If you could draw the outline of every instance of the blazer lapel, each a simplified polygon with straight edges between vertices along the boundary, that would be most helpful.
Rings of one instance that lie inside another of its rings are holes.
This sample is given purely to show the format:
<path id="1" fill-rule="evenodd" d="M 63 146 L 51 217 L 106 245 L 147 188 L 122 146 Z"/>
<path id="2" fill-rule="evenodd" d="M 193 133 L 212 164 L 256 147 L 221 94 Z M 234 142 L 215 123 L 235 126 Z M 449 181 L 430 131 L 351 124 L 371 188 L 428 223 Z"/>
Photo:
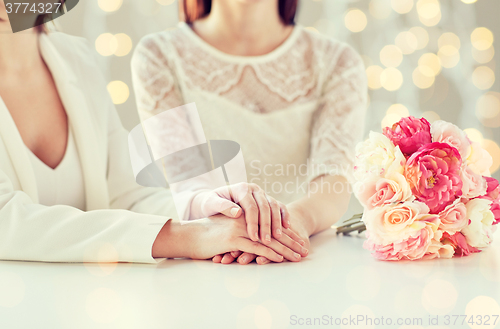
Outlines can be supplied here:
<path id="1" fill-rule="evenodd" d="M 106 165 L 105 160 L 96 155 L 99 145 L 91 119 L 87 101 L 82 87 L 78 83 L 75 72 L 76 68 L 72 67 L 65 58 L 63 58 L 52 43 L 49 36 L 42 34 L 40 37 L 40 48 L 42 55 L 54 78 L 58 91 L 67 113 L 71 127 L 73 131 L 82 167 L 85 185 L 86 205 L 87 210 L 103 209 L 109 207 L 109 200 L 106 176 Z M 88 94 L 92 91 L 86 91 Z"/>
<path id="2" fill-rule="evenodd" d="M 0 134 L 5 145 L 11 161 L 16 172 L 21 188 L 31 199 L 34 203 L 38 203 L 38 194 L 35 176 L 29 157 L 28 152 L 20 134 L 14 121 L 2 98 L 0 96 Z"/>

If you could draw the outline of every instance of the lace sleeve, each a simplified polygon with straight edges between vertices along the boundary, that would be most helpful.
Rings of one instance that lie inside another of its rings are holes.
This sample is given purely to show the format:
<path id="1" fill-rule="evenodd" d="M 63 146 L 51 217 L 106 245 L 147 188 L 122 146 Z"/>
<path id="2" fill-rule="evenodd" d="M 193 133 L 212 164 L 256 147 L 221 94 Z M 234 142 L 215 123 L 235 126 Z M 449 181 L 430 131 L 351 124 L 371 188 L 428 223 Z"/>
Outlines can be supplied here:
<path id="1" fill-rule="evenodd" d="M 141 120 L 144 120 L 163 111 L 183 105 L 184 103 L 181 91 L 175 75 L 174 66 L 172 62 L 165 53 L 165 46 L 160 43 L 163 40 L 158 40 L 153 36 L 146 36 L 138 45 L 134 53 L 132 60 L 132 76 L 137 102 L 138 109 Z"/>
<path id="2" fill-rule="evenodd" d="M 193 135 L 190 122 L 185 111 L 172 111 L 167 115 L 160 115 L 165 112 L 183 105 L 184 103 L 180 87 L 175 74 L 175 65 L 168 55 L 169 49 L 169 41 L 162 35 L 157 34 L 148 36 L 141 40 L 134 53 L 132 60 L 132 75 L 138 110 L 141 122 L 148 122 L 147 128 L 143 125 L 154 156 L 158 158 L 192 146 L 197 144 L 197 138 Z M 166 164 L 171 174 L 176 175 L 191 169 L 188 165 L 193 159 L 177 159 L 178 161 L 171 160 Z"/>
<path id="3" fill-rule="evenodd" d="M 319 103 L 320 105 L 315 115 L 312 127 L 311 137 L 310 166 L 309 177 L 310 182 L 317 177 L 326 174 L 345 176 L 352 183 L 352 170 L 355 146 L 362 139 L 364 132 L 364 120 L 366 111 L 367 93 L 367 82 L 363 63 L 356 51 L 349 46 L 345 46 L 338 57 L 338 61 L 328 61 L 333 64 L 330 68 L 326 67 L 328 73 L 324 82 L 322 97 Z"/>
<path id="4" fill-rule="evenodd" d="M 132 76 L 139 115 L 153 155 L 156 160 L 161 159 L 162 170 L 170 186 L 180 219 L 190 219 L 190 205 L 196 193 L 210 187 L 204 178 L 188 180 L 199 175 L 201 165 L 207 162 L 205 158 L 194 146 L 204 143 L 205 139 L 197 111 L 190 111 L 192 104 L 185 104 L 175 70 L 175 62 L 167 55 L 174 50 L 170 45 L 167 34 L 156 34 L 144 38 L 136 48 L 132 61 Z"/>

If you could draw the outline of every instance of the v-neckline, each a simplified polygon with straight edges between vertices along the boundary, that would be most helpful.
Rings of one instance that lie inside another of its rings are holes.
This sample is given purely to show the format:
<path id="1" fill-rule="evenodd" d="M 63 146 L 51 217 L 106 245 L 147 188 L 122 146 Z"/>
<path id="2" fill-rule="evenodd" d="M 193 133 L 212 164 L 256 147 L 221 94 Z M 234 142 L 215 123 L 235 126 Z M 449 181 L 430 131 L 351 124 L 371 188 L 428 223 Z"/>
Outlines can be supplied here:
<path id="1" fill-rule="evenodd" d="M 25 146 L 28 151 L 31 157 L 35 158 L 35 161 L 39 162 L 44 167 L 52 172 L 56 172 L 67 161 L 68 155 L 70 152 L 71 143 L 73 143 L 73 135 L 72 133 L 68 121 L 68 133 L 65 151 L 63 157 L 57 165 L 57 166 L 53 168 L 48 165 L 42 160 L 26 145 Z"/>

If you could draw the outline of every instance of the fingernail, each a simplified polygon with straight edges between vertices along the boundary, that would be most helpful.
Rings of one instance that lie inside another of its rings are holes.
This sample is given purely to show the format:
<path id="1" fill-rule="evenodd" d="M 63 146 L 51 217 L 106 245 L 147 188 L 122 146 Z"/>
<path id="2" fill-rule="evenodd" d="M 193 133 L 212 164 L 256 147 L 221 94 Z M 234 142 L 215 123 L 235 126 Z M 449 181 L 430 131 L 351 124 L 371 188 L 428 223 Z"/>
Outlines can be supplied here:
<path id="1" fill-rule="evenodd" d="M 284 260 L 284 257 L 283 256 L 279 256 L 280 262 Z"/>
<path id="2" fill-rule="evenodd" d="M 266 240 L 266 241 L 270 242 L 271 240 L 270 236 L 268 233 L 265 238 Z"/>
<path id="3" fill-rule="evenodd" d="M 301 257 L 298 253 L 294 253 L 294 257 L 297 259 L 300 259 Z"/>
<path id="4" fill-rule="evenodd" d="M 244 262 L 247 262 L 248 258 L 245 256 L 244 258 L 243 256 L 241 260 Z"/>
<path id="5" fill-rule="evenodd" d="M 289 220 L 287 220 L 287 225 L 290 226 L 291 226 L 291 224 Z"/>
<path id="6" fill-rule="evenodd" d="M 258 233 L 254 233 L 256 234 L 254 235 L 256 240 L 259 240 L 259 236 Z"/>
<path id="7" fill-rule="evenodd" d="M 302 248 L 302 253 L 306 255 L 308 254 L 308 249 L 304 248 Z"/>
<path id="8" fill-rule="evenodd" d="M 277 236 L 281 236 L 282 231 L 280 230 L 282 229 L 277 229 L 276 232 Z"/>
<path id="9" fill-rule="evenodd" d="M 305 241 L 301 240 L 300 241 L 299 243 L 303 246 L 304 244 L 305 246 Z"/>
<path id="10" fill-rule="evenodd" d="M 232 208 L 230 212 L 232 216 L 236 216 L 239 210 L 239 208 Z"/>

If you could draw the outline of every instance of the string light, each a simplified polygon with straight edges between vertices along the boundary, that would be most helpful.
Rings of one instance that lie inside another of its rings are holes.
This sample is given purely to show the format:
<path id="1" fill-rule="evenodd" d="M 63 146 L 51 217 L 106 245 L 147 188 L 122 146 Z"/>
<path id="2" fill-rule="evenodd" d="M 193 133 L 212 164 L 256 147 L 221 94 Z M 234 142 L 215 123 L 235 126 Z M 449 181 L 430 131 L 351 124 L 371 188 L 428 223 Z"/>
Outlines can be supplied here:
<path id="1" fill-rule="evenodd" d="M 425 89 L 429 88 L 433 85 L 435 81 L 435 77 L 434 72 L 432 69 L 427 66 L 418 66 L 418 67 L 414 69 L 412 76 L 413 81 L 416 86 L 421 89 Z"/>
<path id="2" fill-rule="evenodd" d="M 422 55 L 419 59 L 418 63 L 419 65 L 419 69 L 423 69 L 422 74 L 431 76 L 429 75 L 437 76 L 441 71 L 441 62 L 439 58 L 436 54 L 432 53 L 427 53 Z M 425 68 L 429 68 L 431 70 L 429 70 Z"/>
<path id="3" fill-rule="evenodd" d="M 387 45 L 381 50 L 380 55 L 380 59 L 383 65 L 387 67 L 398 67 L 401 63 L 403 59 L 403 54 L 400 48 L 394 45 Z"/>
<path id="4" fill-rule="evenodd" d="M 409 31 L 410 32 L 417 38 L 417 45 L 416 49 L 421 50 L 419 49 L 423 49 L 428 45 L 429 41 L 429 35 L 427 31 L 423 27 L 417 26 L 416 27 L 412 27 Z"/>
<path id="5" fill-rule="evenodd" d="M 366 71 L 368 81 L 368 85 L 369 89 L 376 90 L 381 88 L 382 87 L 381 78 L 382 72 L 385 70 L 381 67 L 376 65 L 372 65 L 367 68 Z"/>
<path id="6" fill-rule="evenodd" d="M 394 11 L 400 14 L 404 14 L 409 13 L 412 9 L 414 5 L 414 1 L 412 0 L 391 0 L 391 5 Z"/>
<path id="7" fill-rule="evenodd" d="M 366 28 L 367 24 L 367 18 L 364 12 L 358 9 L 350 9 L 345 15 L 344 21 L 346 26 L 351 32 L 355 33 L 363 31 Z"/>
<path id="8" fill-rule="evenodd" d="M 478 63 L 483 64 L 489 63 L 494 57 L 495 53 L 495 49 L 492 45 L 491 47 L 485 50 L 477 50 L 477 49 L 473 47 L 472 50 L 472 55 L 473 57 Z"/>
<path id="9" fill-rule="evenodd" d="M 121 8 L 123 1 L 124 0 L 98 0 L 98 5 L 103 11 L 108 12 L 113 12 L 118 10 Z"/>
<path id="10" fill-rule="evenodd" d="M 105 56 L 110 56 L 114 54 L 118 48 L 118 42 L 116 38 L 113 34 L 109 33 L 104 33 L 100 35 L 99 35 L 95 42 L 95 46 L 96 50 L 100 55 Z"/>
<path id="11" fill-rule="evenodd" d="M 422 117 L 429 121 L 431 123 L 435 122 L 436 121 L 440 120 L 440 115 L 433 111 L 427 111 L 423 113 L 422 112 Z"/>
<path id="12" fill-rule="evenodd" d="M 392 13 L 391 7 L 387 0 L 371 0 L 369 4 L 369 10 L 371 15 L 375 18 L 380 20 L 388 18 Z"/>
<path id="13" fill-rule="evenodd" d="M 408 31 L 403 31 L 398 34 L 395 40 L 395 43 L 402 53 L 406 55 L 412 54 L 416 50 L 418 49 L 418 40 L 417 38 L 412 32 Z"/>
<path id="14" fill-rule="evenodd" d="M 122 33 L 118 34 L 115 35 L 115 36 L 117 43 L 117 48 L 114 54 L 119 57 L 125 56 L 129 54 L 132 49 L 133 46 L 131 38 L 126 34 Z"/>
<path id="15" fill-rule="evenodd" d="M 435 26 L 440 22 L 441 18 L 441 13 L 440 4 L 438 0 L 419 0 L 416 5 L 417 10 L 421 23 L 427 26 Z"/>
<path id="16" fill-rule="evenodd" d="M 121 81 L 113 81 L 108 84 L 107 89 L 111 97 L 114 104 L 121 104 L 125 103 L 128 99 L 130 94 L 129 88 L 125 82 Z"/>
<path id="17" fill-rule="evenodd" d="M 494 39 L 493 33 L 488 29 L 484 27 L 477 27 L 471 34 L 471 40 L 473 47 L 477 49 L 478 50 L 486 50 L 492 46 Z"/>
<path id="18" fill-rule="evenodd" d="M 478 118 L 482 122 L 500 117 L 500 93 L 496 92 L 489 92 L 479 97 L 479 98 L 476 104 L 476 114 Z"/>
<path id="19" fill-rule="evenodd" d="M 381 83 L 383 88 L 389 91 L 393 91 L 398 90 L 401 86 L 403 82 L 403 76 L 401 72 L 397 69 L 392 67 L 391 67 L 384 69 L 384 70 L 380 76 L 380 81 Z"/>
<path id="20" fill-rule="evenodd" d="M 494 71 L 490 68 L 486 66 L 480 66 L 476 68 L 472 74 L 472 81 L 475 86 L 479 89 L 484 90 L 491 88 L 495 81 L 495 75 Z"/>

